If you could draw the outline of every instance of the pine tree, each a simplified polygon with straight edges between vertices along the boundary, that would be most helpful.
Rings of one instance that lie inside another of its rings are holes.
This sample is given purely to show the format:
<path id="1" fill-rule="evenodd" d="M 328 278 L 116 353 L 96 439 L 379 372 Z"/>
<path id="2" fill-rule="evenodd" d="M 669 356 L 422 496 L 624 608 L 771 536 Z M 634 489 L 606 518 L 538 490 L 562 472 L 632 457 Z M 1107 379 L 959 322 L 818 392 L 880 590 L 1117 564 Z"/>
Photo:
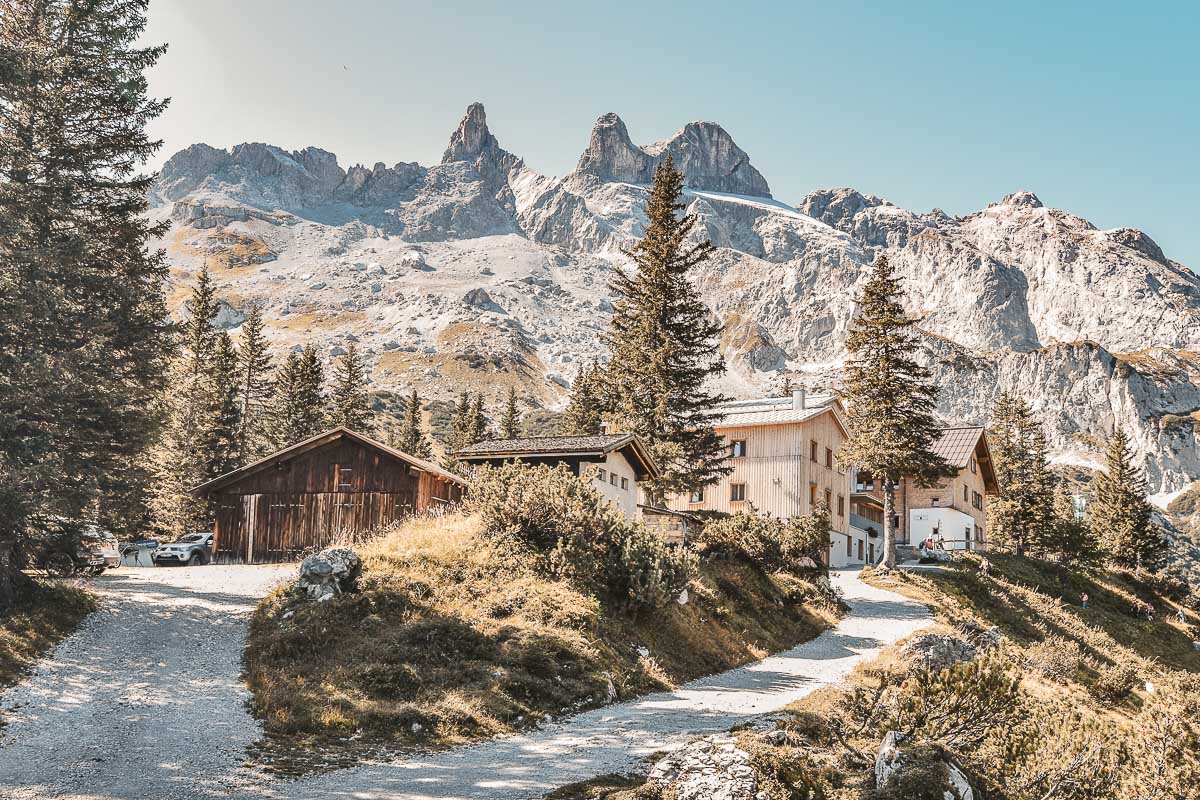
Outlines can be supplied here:
<path id="1" fill-rule="evenodd" d="M 664 478 L 647 487 L 652 498 L 699 488 L 730 472 L 725 441 L 714 429 L 715 405 L 727 399 L 706 389 L 709 380 L 726 370 L 717 345 L 722 326 L 715 322 L 689 278 L 689 272 L 710 257 L 714 246 L 707 240 L 688 245 L 697 218 L 682 213 L 683 178 L 669 155 L 655 170 L 655 179 L 646 207 L 647 222 L 642 239 L 625 253 L 637 264 L 633 275 L 618 270 L 610 286 L 617 296 L 611 326 L 603 339 L 611 351 L 607 380 L 618 425 L 643 437 L 662 469 Z"/>
<path id="2" fill-rule="evenodd" d="M 466 429 L 469 433 L 466 443 L 468 445 L 477 443 L 490 437 L 490 421 L 485 412 L 482 393 L 477 393 L 468 415 Z"/>
<path id="3" fill-rule="evenodd" d="M 155 481 L 152 497 L 153 516 L 157 527 L 175 536 L 203 529 L 212 521 L 208 505 L 190 495 L 194 487 L 221 473 L 228 464 L 225 433 L 236 442 L 236 428 L 226 432 L 221 429 L 222 424 L 236 424 L 224 407 L 225 391 L 236 386 L 236 380 L 221 373 L 229 371 L 232 352 L 227 335 L 217 331 L 211 322 L 217 311 L 215 291 L 207 270 L 201 270 L 187 305 L 189 316 L 182 330 L 182 348 L 171 367 L 171 379 L 166 393 L 167 423 L 155 454 Z"/>
<path id="4" fill-rule="evenodd" d="M 856 312 L 846 344 L 849 355 L 845 369 L 842 397 L 847 406 L 849 437 L 839 452 L 839 462 L 852 465 L 881 479 L 884 493 L 884 551 L 879 565 L 889 569 L 895 566 L 895 485 L 901 476 L 910 476 L 917 485 L 928 486 L 951 472 L 948 464 L 931 449 L 941 432 L 934 413 L 938 389 L 930 382 L 930 372 L 915 360 L 918 343 L 913 327 L 915 322 L 907 317 L 901 304 L 901 283 L 885 256 L 880 256 L 856 301 Z"/>
<path id="5" fill-rule="evenodd" d="M 365 370 L 359 355 L 356 343 L 351 341 L 335 369 L 333 389 L 330 398 L 329 425 L 334 426 L 343 426 L 360 433 L 369 435 L 373 432 L 372 415 L 367 387 Z"/>
<path id="6" fill-rule="evenodd" d="M 446 452 L 443 461 L 443 465 L 446 469 L 457 472 L 461 470 L 461 466 L 453 454 L 457 451 L 470 445 L 474 427 L 470 394 L 464 390 L 452 405 L 451 412 L 451 428 L 446 443 Z"/>
<path id="7" fill-rule="evenodd" d="M 275 448 L 283 448 L 317 435 L 328 428 L 327 420 L 324 412 L 325 402 L 323 391 L 323 370 L 315 348 L 310 344 L 299 353 L 291 352 L 276 378 L 274 403 L 272 413 L 272 428 Z"/>
<path id="8" fill-rule="evenodd" d="M 594 362 L 583 369 L 572 385 L 572 392 L 569 404 L 558 424 L 558 431 L 564 435 L 598 435 L 603 429 L 605 405 L 604 371 Z"/>
<path id="9" fill-rule="evenodd" d="M 1146 480 L 1142 471 L 1133 464 L 1133 455 L 1128 438 L 1122 429 L 1117 428 L 1110 439 L 1106 450 L 1104 471 L 1097 475 L 1093 483 L 1095 496 L 1089 508 L 1089 524 L 1094 535 L 1102 544 L 1108 558 L 1112 563 L 1129 568 L 1159 570 L 1165 562 L 1167 549 L 1161 530 L 1152 523 L 1152 510 L 1147 498 Z"/>
<path id="10" fill-rule="evenodd" d="M 1089 564 L 1098 561 L 1101 555 L 1101 549 L 1091 529 L 1078 517 L 1073 499 L 1061 483 L 1054 492 L 1053 515 L 1053 536 L 1046 548 L 1066 564 Z"/>
<path id="11" fill-rule="evenodd" d="M 1002 391 L 994 407 L 988 436 L 999 493 L 988 502 L 988 530 L 991 541 L 996 545 L 1011 546 L 1019 556 L 1030 549 L 1042 553 L 1054 548 L 1055 528 L 1053 506 L 1053 482 L 1049 471 L 1046 440 L 1041 426 L 1033 418 L 1031 409 L 1024 400 Z"/>
<path id="12" fill-rule="evenodd" d="M 429 459 L 432 455 L 432 448 L 429 440 L 423 432 L 421 418 L 422 405 L 415 387 L 410 394 L 402 423 L 393 442 L 393 446 L 403 452 L 424 459 Z"/>
<path id="13" fill-rule="evenodd" d="M 263 333 L 263 321 L 261 309 L 257 304 L 252 304 L 242 326 L 241 341 L 238 349 L 239 393 L 241 422 L 238 434 L 238 459 L 240 466 L 249 463 L 267 454 L 270 449 L 270 409 L 272 364 L 266 339 Z"/>
<path id="14" fill-rule="evenodd" d="M 241 428 L 240 383 L 240 373 L 237 353 L 228 334 L 221 330 L 217 335 L 212 362 L 211 387 L 208 393 L 209 407 L 200 445 L 205 460 L 204 469 L 206 479 L 213 478 L 236 469 L 239 464 L 239 448 L 238 439 Z"/>
<path id="15" fill-rule="evenodd" d="M 521 418 L 517 402 L 517 396 L 515 388 L 510 387 L 500 423 L 499 438 L 514 439 L 521 436 Z"/>

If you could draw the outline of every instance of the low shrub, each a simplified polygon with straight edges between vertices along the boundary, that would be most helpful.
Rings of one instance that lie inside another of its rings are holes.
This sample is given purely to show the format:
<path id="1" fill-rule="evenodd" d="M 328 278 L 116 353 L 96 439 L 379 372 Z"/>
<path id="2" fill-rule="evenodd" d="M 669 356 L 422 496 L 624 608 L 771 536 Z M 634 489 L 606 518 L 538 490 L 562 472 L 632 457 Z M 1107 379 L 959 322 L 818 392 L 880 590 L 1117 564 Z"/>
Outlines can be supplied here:
<path id="1" fill-rule="evenodd" d="M 475 475 L 464 507 L 482 518 L 485 535 L 527 552 L 544 574 L 580 584 L 615 606 L 631 611 L 659 607 L 678 595 L 697 572 L 696 556 L 686 549 L 669 547 L 657 534 L 640 524 L 631 524 L 593 486 L 573 475 L 565 466 L 553 467 L 512 464 L 494 468 L 484 466 Z"/>
<path id="2" fill-rule="evenodd" d="M 807 558 L 817 563 L 828 542 L 829 524 L 828 512 L 822 508 L 813 514 L 788 520 L 763 515 L 741 512 L 706 524 L 696 537 L 701 555 L 707 557 L 732 556 L 743 558 L 768 571 L 797 569 Z"/>
<path id="3" fill-rule="evenodd" d="M 1031 671 L 1055 682 L 1064 683 L 1073 679 L 1085 656 L 1077 641 L 1053 635 L 1046 639 L 1027 648 L 1024 655 L 1025 666 Z"/>
<path id="4" fill-rule="evenodd" d="M 900 732 L 906 741 L 936 741 L 957 750 L 978 746 L 992 730 L 1011 724 L 1018 715 L 1019 680 L 1002 657 L 993 655 L 957 664 L 939 672 L 922 671 L 906 679 L 892 698 L 880 732 L 891 730 Z"/>
<path id="5" fill-rule="evenodd" d="M 1110 704 L 1117 704 L 1127 699 L 1140 682 L 1138 672 L 1133 666 L 1126 664 L 1116 664 L 1114 665 L 1101 667 L 1093 681 L 1087 687 L 1090 694 L 1099 701 Z"/>

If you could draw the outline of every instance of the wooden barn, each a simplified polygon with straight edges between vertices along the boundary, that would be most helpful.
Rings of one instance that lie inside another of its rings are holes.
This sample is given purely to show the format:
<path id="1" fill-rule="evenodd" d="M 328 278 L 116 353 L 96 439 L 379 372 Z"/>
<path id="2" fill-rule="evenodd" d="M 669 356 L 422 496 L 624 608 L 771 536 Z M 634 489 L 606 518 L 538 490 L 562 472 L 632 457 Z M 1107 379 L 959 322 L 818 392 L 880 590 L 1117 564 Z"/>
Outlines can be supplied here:
<path id="1" fill-rule="evenodd" d="M 212 557 L 219 562 L 269 563 L 293 560 L 306 551 L 321 549 L 342 534 L 363 532 L 435 507 L 459 503 L 466 483 L 461 478 L 433 464 L 394 449 L 341 426 L 291 446 L 193 489 L 195 496 L 212 499 L 217 513 Z"/>

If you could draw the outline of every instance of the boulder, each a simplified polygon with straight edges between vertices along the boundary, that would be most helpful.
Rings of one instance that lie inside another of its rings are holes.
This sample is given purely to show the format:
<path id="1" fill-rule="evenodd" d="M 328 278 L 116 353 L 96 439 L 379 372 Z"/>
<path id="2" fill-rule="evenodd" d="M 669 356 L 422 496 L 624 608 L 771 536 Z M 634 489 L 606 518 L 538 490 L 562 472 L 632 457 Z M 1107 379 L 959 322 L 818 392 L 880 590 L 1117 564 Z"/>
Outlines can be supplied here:
<path id="1" fill-rule="evenodd" d="M 362 561 L 354 550 L 342 547 L 333 547 L 309 556 L 301 563 L 298 586 L 306 592 L 308 596 L 319 601 L 330 600 L 333 596 L 354 590 L 357 579 L 361 575 Z"/>
<path id="2" fill-rule="evenodd" d="M 901 653 L 911 661 L 913 667 L 936 672 L 946 669 L 958 663 L 974 660 L 977 655 L 977 648 L 966 640 L 955 636 L 933 633 L 928 633 L 917 636 L 901 647 Z"/>
<path id="3" fill-rule="evenodd" d="M 757 775 L 748 753 L 737 746 L 735 739 L 729 736 L 713 735 L 696 740 L 655 763 L 649 773 L 647 781 L 671 792 L 669 796 L 677 800 L 756 800 L 759 790 Z"/>
<path id="4" fill-rule="evenodd" d="M 943 749 L 934 745 L 914 746 L 905 746 L 899 733 L 891 730 L 884 737 L 880 745 L 875 764 L 875 779 L 876 789 L 881 791 L 891 789 L 896 792 L 895 797 L 908 797 L 919 791 L 925 797 L 928 789 L 941 790 L 943 800 L 974 800 L 975 793 L 966 774 Z"/>

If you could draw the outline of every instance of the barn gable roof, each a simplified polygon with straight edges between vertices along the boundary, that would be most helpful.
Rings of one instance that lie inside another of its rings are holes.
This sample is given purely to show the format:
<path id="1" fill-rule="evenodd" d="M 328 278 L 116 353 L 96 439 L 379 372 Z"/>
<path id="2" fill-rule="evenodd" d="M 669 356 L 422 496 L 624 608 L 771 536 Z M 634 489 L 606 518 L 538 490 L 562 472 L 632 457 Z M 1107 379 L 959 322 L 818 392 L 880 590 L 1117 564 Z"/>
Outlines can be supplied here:
<path id="1" fill-rule="evenodd" d="M 486 440 L 455 451 L 452 455 L 464 461 L 482 461 L 505 458 L 572 457 L 592 457 L 603 456 L 618 450 L 632 462 L 640 474 L 655 478 L 662 472 L 643 441 L 633 433 L 614 434 L 523 437 L 519 438 Z"/>
<path id="2" fill-rule="evenodd" d="M 192 489 L 193 496 L 202 497 L 222 487 L 268 468 L 274 465 L 341 439 L 347 439 L 406 463 L 421 471 L 431 473 L 439 478 L 463 486 L 467 485 L 464 479 L 430 462 L 395 449 L 343 426 L 339 426 L 277 451 L 249 464 L 213 479 Z"/>

